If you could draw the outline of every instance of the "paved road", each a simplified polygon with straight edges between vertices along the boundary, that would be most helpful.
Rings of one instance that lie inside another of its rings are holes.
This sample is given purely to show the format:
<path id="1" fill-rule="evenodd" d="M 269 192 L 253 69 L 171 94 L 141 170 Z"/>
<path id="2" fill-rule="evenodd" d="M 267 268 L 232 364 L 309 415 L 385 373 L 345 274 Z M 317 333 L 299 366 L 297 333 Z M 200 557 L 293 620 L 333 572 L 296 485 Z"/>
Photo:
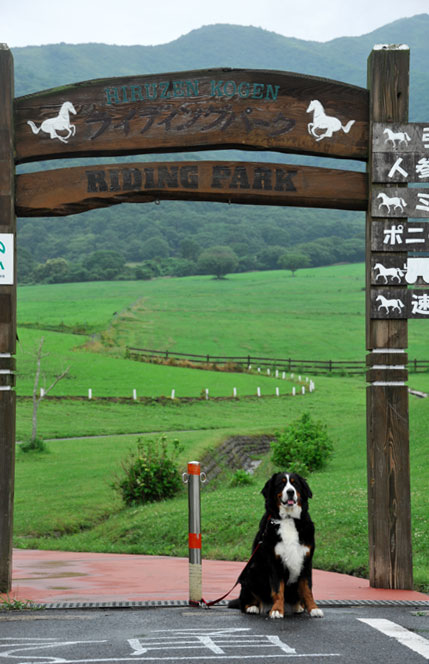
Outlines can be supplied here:
<path id="1" fill-rule="evenodd" d="M 60 610 L 0 613 L 0 662 L 44 664 L 100 664 L 112 662 L 166 662 L 170 664 L 185 662 L 231 662 L 248 661 L 257 664 L 270 661 L 289 662 L 326 662 L 386 664 L 421 663 L 429 659 L 429 611 L 400 606 L 378 607 L 327 608 L 323 619 L 312 619 L 306 616 L 292 616 L 279 621 L 257 616 L 244 616 L 237 611 L 221 607 L 209 609 L 193 609 L 185 607 L 129 609 Z"/>

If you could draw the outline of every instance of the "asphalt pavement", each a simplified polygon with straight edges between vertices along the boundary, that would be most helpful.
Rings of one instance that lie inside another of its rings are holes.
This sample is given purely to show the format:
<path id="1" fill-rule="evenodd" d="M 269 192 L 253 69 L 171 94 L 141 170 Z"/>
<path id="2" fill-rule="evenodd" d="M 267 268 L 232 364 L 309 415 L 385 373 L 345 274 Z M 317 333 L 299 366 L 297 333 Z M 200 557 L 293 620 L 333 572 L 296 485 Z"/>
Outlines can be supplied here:
<path id="1" fill-rule="evenodd" d="M 307 615 L 291 616 L 274 620 L 263 616 L 247 615 L 225 607 L 206 609 L 185 607 L 167 608 L 61 610 L 0 613 L 0 658 L 2 662 L 37 664 L 105 664 L 128 662 L 155 662 L 172 664 L 195 661 L 201 664 L 217 662 L 265 664 L 269 661 L 356 664 L 422 664 L 429 659 L 429 612 L 406 607 L 356 607 L 326 608 L 324 618 L 311 618 Z"/>

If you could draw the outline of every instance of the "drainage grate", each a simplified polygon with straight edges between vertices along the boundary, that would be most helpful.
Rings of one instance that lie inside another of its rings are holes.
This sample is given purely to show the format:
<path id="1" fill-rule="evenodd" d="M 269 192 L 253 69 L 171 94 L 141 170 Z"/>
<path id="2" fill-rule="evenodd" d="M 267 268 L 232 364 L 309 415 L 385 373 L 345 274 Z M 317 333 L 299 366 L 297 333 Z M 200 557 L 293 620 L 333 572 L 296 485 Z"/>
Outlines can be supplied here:
<path id="1" fill-rule="evenodd" d="M 33 605 L 45 610 L 58 609 L 130 609 L 166 607 L 190 607 L 189 602 L 185 600 L 153 600 L 149 601 L 122 601 L 100 602 L 64 602 L 40 604 Z M 419 609 L 429 608 L 429 600 L 420 600 L 416 601 L 406 600 L 318 600 L 317 603 L 320 607 L 348 607 L 371 606 L 401 606 Z M 228 606 L 228 601 L 223 600 L 216 606 Z"/>

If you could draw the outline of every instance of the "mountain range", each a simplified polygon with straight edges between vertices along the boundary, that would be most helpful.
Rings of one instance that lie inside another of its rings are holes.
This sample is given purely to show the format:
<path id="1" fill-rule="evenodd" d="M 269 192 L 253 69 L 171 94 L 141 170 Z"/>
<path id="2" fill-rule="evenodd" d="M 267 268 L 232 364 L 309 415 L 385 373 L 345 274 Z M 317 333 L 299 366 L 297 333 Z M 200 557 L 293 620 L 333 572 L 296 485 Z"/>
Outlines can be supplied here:
<path id="1" fill-rule="evenodd" d="M 43 280 L 43 270 L 36 273 L 35 268 L 49 261 L 61 259 L 75 266 L 97 251 L 108 251 L 112 245 L 112 237 L 116 237 L 115 247 L 126 261 L 144 262 L 157 259 L 164 273 L 174 261 L 189 260 L 182 247 L 190 240 L 202 251 L 215 244 L 232 246 L 248 269 L 265 269 L 259 257 L 263 251 L 275 248 L 289 251 L 293 248 L 308 254 L 311 265 L 344 260 L 361 260 L 364 254 L 364 213 L 296 209 L 241 206 L 232 213 L 229 206 L 213 203 L 190 203 L 166 201 L 160 206 L 121 205 L 109 210 L 99 210 L 58 220 L 19 220 L 18 230 L 21 273 L 27 279 Z M 366 87 L 367 58 L 375 44 L 407 44 L 410 48 L 410 122 L 429 122 L 429 13 L 401 19 L 360 37 L 342 37 L 326 42 L 307 41 L 286 37 L 260 28 L 220 24 L 204 26 L 169 43 L 155 46 L 121 46 L 93 43 L 72 45 L 63 43 L 13 48 L 16 97 L 46 89 L 98 78 L 222 67 L 288 71 L 328 78 Z M 338 249 L 315 259 L 306 245 L 317 243 Z M 252 159 L 252 153 L 221 153 L 221 158 Z M 275 155 L 277 161 L 306 163 L 303 158 Z M 353 243 L 353 251 L 338 251 L 340 238 Z M 154 238 L 162 240 L 160 256 L 153 255 Z M 359 169 L 361 165 L 342 162 L 342 167 Z M 205 153 L 204 158 L 216 158 L 220 153 Z M 52 162 L 42 167 L 65 166 L 59 162 Z M 28 165 L 20 168 L 33 170 L 41 165 Z M 144 244 L 151 240 L 151 251 L 145 251 Z M 192 219 L 194 223 L 180 224 L 181 219 Z M 118 235 L 118 226 L 128 231 Z M 185 158 L 202 158 L 188 153 Z M 73 166 L 83 162 L 74 160 Z M 130 251 L 130 237 L 134 250 Z"/>

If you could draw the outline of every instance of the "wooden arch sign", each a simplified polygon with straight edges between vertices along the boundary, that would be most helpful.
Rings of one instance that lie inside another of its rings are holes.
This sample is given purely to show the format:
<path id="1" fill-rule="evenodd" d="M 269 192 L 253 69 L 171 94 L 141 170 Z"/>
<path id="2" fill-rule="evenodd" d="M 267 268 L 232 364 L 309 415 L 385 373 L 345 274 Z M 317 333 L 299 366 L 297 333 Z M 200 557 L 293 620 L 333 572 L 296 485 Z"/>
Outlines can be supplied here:
<path id="1" fill-rule="evenodd" d="M 245 149 L 299 153 L 366 160 L 368 156 L 368 93 L 365 89 L 325 79 L 275 71 L 215 69 L 90 81 L 26 96 L 16 99 L 14 116 L 16 163 L 66 157 L 155 153 L 215 149 Z"/>
<path id="2" fill-rule="evenodd" d="M 277 71 L 216 69 L 88 81 L 13 99 L 13 59 L 8 47 L 0 44 L 0 253 L 0 367 L 0 593 L 11 590 L 12 529 L 16 399 L 14 389 L 16 338 L 16 307 L 15 212 L 22 216 L 61 216 L 123 202 L 145 202 L 166 198 L 274 205 L 293 205 L 358 210 L 367 209 L 372 193 L 372 179 L 363 173 L 334 169 L 260 162 L 207 161 L 138 161 L 54 169 L 15 176 L 15 165 L 45 160 L 234 149 L 297 154 L 370 161 L 372 121 L 403 121 L 408 108 L 408 54 L 395 48 L 373 51 L 369 63 L 368 89 L 322 78 Z M 401 375 L 393 360 L 406 343 L 406 320 L 372 320 L 370 312 L 372 280 L 368 270 L 367 293 L 367 347 L 371 352 L 368 357 L 368 466 L 371 586 L 405 588 L 412 584 L 408 450 L 408 404 L 405 385 L 390 378 Z M 380 222 L 367 215 L 367 233 L 369 252 L 374 228 Z"/>

